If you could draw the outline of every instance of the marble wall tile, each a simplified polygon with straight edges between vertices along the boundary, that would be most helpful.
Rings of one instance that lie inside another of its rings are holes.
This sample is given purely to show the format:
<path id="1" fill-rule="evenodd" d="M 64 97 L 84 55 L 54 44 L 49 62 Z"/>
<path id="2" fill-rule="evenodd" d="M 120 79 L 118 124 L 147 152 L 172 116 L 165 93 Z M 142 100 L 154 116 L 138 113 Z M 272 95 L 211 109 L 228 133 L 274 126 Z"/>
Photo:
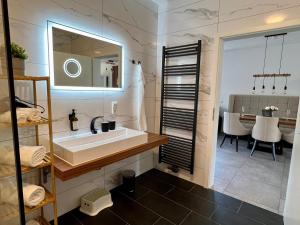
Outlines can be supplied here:
<path id="1" fill-rule="evenodd" d="M 207 25 L 214 24 L 218 22 L 218 10 L 219 4 L 218 0 L 206 0 L 200 1 L 195 3 L 183 6 L 167 12 L 160 13 L 159 16 L 160 23 L 159 24 L 158 33 L 159 35 L 163 34 L 167 34 L 178 31 L 182 31 Z"/>
<path id="2" fill-rule="evenodd" d="M 191 4 L 203 1 L 204 0 L 154 0 L 158 5 L 159 3 L 159 8 L 158 12 L 160 13 L 170 11 L 187 5 L 191 5 Z"/>
<path id="3" fill-rule="evenodd" d="M 124 22 L 123 21 L 104 13 L 103 16 L 103 34 L 104 36 L 120 42 L 125 45 L 125 51 L 128 51 L 129 48 L 131 52 L 133 51 L 142 53 L 146 52 L 152 55 L 156 55 L 156 35 L 149 33 L 139 29 L 136 27 Z"/>
<path id="4" fill-rule="evenodd" d="M 205 51 L 212 50 L 214 41 L 214 38 L 217 33 L 217 24 L 213 24 L 211 25 L 210 25 L 198 27 L 194 29 L 189 29 L 181 31 L 166 34 L 158 37 L 159 43 L 159 45 L 173 46 L 182 45 L 189 43 L 195 43 L 199 40 L 202 40 L 202 51 Z"/>
<path id="5" fill-rule="evenodd" d="M 156 35 L 157 25 L 157 15 L 154 11 L 150 10 L 141 4 L 137 4 L 137 1 L 133 0 L 123 0 L 119 1 L 103 0 L 103 12 L 111 16 L 129 24 L 138 27 L 138 28 L 147 32 L 153 32 L 152 34 Z M 151 31 L 151 30 L 146 29 L 144 28 L 151 27 L 156 28 Z"/>
<path id="6" fill-rule="evenodd" d="M 299 0 L 288 0 L 284 1 L 276 0 L 266 0 L 260 1 L 246 0 L 242 1 L 236 0 L 221 0 L 220 3 L 220 21 L 225 21 L 243 18 L 260 14 L 268 13 L 273 11 L 277 11 L 282 9 L 289 8 L 297 6 L 299 6 L 300 4 Z"/>
<path id="7" fill-rule="evenodd" d="M 155 12 L 156 16 L 157 18 L 158 10 L 158 6 L 155 2 L 147 0 L 135 0 L 136 2 L 142 5 L 148 9 L 152 10 L 154 14 Z"/>
<path id="8" fill-rule="evenodd" d="M 9 2 L 9 9 L 10 17 L 18 20 L 27 22 L 28 23 L 38 25 L 43 27 L 47 27 L 47 20 L 48 20 L 66 25 L 97 34 L 100 34 L 101 30 L 101 25 L 100 27 L 102 16 L 101 14 L 102 10 L 102 0 L 93 0 L 79 1 L 77 0 L 73 1 L 63 0 L 59 1 L 55 0 L 42 0 L 44 1 L 36 0 L 13 0 Z"/>
<path id="9" fill-rule="evenodd" d="M 252 27 L 257 27 L 262 25 L 266 25 L 266 23 L 267 19 L 273 16 L 280 15 L 284 16 L 286 21 L 290 20 L 299 19 L 299 14 L 300 6 L 296 6 L 291 8 L 286 9 L 282 9 L 272 12 L 247 17 L 229 21 L 219 23 L 219 32 L 221 33 L 225 33 L 235 31 L 239 27 L 240 31 L 244 30 L 246 28 L 248 29 Z"/>

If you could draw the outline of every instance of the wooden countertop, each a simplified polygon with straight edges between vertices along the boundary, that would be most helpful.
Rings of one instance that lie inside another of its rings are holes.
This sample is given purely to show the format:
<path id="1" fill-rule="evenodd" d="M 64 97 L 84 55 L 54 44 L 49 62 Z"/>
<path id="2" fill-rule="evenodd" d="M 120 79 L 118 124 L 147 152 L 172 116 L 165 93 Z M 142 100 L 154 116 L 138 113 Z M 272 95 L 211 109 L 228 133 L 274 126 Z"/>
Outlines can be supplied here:
<path id="1" fill-rule="evenodd" d="M 151 149 L 160 145 L 168 143 L 168 137 L 164 135 L 160 135 L 152 133 L 148 133 L 148 142 L 144 144 L 119 152 L 109 155 L 105 157 L 99 158 L 89 162 L 75 166 L 71 166 L 71 165 L 56 157 L 55 158 L 54 165 L 55 171 L 55 175 L 62 180 L 65 181 L 84 174 L 94 170 L 99 169 L 105 166 L 124 159 L 143 152 Z"/>
<path id="2" fill-rule="evenodd" d="M 280 118 L 279 119 L 279 127 L 280 125 L 292 128 L 295 128 L 296 126 L 296 119 Z M 240 116 L 240 120 L 243 121 L 255 122 L 256 120 L 256 116 L 254 115 L 242 115 L 244 116 Z"/>

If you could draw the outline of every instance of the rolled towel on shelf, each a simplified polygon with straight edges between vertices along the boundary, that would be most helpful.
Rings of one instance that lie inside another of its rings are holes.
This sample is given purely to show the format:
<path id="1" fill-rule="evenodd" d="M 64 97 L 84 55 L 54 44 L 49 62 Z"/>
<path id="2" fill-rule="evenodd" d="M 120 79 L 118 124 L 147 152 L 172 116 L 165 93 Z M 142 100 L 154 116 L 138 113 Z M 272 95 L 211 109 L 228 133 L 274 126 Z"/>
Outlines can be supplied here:
<path id="1" fill-rule="evenodd" d="M 6 111 L 8 112 L 5 112 L 1 114 L 0 115 L 0 123 L 4 123 L 7 124 L 11 123 L 11 111 Z M 18 111 L 17 109 L 17 122 L 19 123 L 23 123 L 27 122 L 27 113 L 23 111 Z"/>
<path id="2" fill-rule="evenodd" d="M 30 221 L 26 222 L 26 225 L 40 225 L 40 223 L 38 221 L 34 220 L 28 220 Z"/>
<path id="3" fill-rule="evenodd" d="M 21 165 L 25 166 L 34 167 L 35 167 L 39 165 L 43 162 L 43 160 L 46 155 L 46 148 L 43 146 L 20 146 L 20 153 Z M 0 163 L 2 164 L 13 165 L 14 167 L 15 163 L 14 154 L 15 154 L 13 150 L 10 146 L 2 146 L 4 147 L 0 147 Z"/>
<path id="4" fill-rule="evenodd" d="M 17 108 L 17 115 L 18 113 L 23 114 L 25 114 L 27 119 L 27 121 L 31 121 L 36 122 L 41 120 L 41 110 L 36 108 Z"/>
<path id="5" fill-rule="evenodd" d="M 23 189 L 24 203 L 26 206 L 31 207 L 37 206 L 39 204 L 45 199 L 45 190 L 43 187 L 35 185 L 28 184 L 24 183 L 23 185 Z"/>
<path id="6" fill-rule="evenodd" d="M 32 207 L 36 206 L 42 202 L 45 198 L 45 190 L 43 187 L 35 185 L 24 183 L 23 184 L 23 192 L 24 202 L 25 206 Z M 14 205 L 18 205 L 18 195 L 17 186 L 16 182 L 9 181 L 11 182 L 4 182 L 0 183 L 0 202 L 9 204 Z"/>

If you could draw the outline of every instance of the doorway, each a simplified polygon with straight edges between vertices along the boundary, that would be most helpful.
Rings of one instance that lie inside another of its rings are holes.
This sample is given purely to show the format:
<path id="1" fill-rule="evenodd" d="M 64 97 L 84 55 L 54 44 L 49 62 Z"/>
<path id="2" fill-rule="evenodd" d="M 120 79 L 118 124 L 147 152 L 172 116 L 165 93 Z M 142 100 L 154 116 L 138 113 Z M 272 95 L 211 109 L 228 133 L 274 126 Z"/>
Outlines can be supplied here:
<path id="1" fill-rule="evenodd" d="M 220 80 L 218 108 L 219 116 L 218 131 L 216 135 L 217 140 L 214 181 L 213 189 L 279 214 L 283 214 L 293 143 L 300 94 L 296 85 L 300 86 L 300 77 L 295 58 L 300 49 L 300 35 L 300 30 L 282 30 L 274 32 L 261 32 L 257 34 L 226 38 L 221 41 L 222 57 L 222 65 L 220 69 Z M 272 116 L 280 118 L 278 124 L 281 137 L 276 146 L 276 161 L 273 160 L 272 151 L 268 142 L 260 141 L 252 157 L 250 155 L 253 145 L 252 131 L 256 121 L 256 116 L 262 116 L 263 110 L 268 106 L 274 106 L 279 109 Z M 272 77 L 268 78 L 256 79 L 252 76 L 256 74 L 278 73 L 280 67 L 282 72 L 291 73 L 287 83 L 285 77 L 276 77 L 275 82 Z M 240 126 L 240 133 L 224 133 L 224 123 L 231 124 L 230 126 Z M 238 124 L 227 122 L 235 119 L 232 114 L 238 114 Z M 272 35 L 288 33 L 284 37 Z M 270 35 L 267 44 L 265 35 Z M 224 112 L 230 113 L 224 117 Z M 275 83 L 275 92 L 273 88 Z"/>

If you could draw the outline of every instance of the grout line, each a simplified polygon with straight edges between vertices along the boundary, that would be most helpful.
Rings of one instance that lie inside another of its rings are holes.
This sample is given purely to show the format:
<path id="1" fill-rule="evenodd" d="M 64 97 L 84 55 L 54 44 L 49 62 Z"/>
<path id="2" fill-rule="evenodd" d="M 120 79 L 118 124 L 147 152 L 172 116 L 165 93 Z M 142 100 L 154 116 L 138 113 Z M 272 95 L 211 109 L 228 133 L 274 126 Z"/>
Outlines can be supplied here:
<path id="1" fill-rule="evenodd" d="M 240 210 L 242 207 L 244 203 L 243 200 L 240 205 L 236 211 L 237 215 L 240 211 Z"/>
<path id="2" fill-rule="evenodd" d="M 154 225 L 158 223 L 158 220 L 159 222 L 162 217 L 159 217 L 153 224 Z"/>
<path id="3" fill-rule="evenodd" d="M 128 222 L 122 218 L 122 217 L 117 214 L 112 210 L 111 211 L 111 207 L 107 209 L 109 210 L 109 211 L 117 217 L 127 224 L 128 224 Z"/>
<path id="4" fill-rule="evenodd" d="M 212 220 L 212 218 L 215 213 L 220 206 L 218 205 L 216 205 L 216 207 L 208 218 Z"/>
<path id="5" fill-rule="evenodd" d="M 164 196 L 171 192 L 171 191 L 175 190 L 176 187 L 172 185 L 172 188 L 171 186 L 170 190 L 167 191 L 163 194 L 161 195 L 165 195 Z"/>
<path id="6" fill-rule="evenodd" d="M 74 213 L 72 212 L 70 213 L 72 217 L 82 225 L 85 225 L 75 216 L 77 215 L 72 214 Z"/>
<path id="7" fill-rule="evenodd" d="M 130 199 L 127 195 L 123 194 L 125 193 L 117 192 L 122 195 L 126 198 L 132 201 L 133 202 L 134 202 L 144 208 L 150 211 L 156 215 L 166 220 L 172 224 L 176 224 L 174 223 L 168 219 L 162 216 L 156 212 L 146 206 L 145 206 L 139 202 L 133 199 Z M 150 190 L 149 193 L 151 192 Z"/>
<path id="8" fill-rule="evenodd" d="M 139 197 L 135 199 L 132 199 L 138 201 L 140 199 L 146 196 L 150 191 L 150 189 L 149 189 L 145 192 L 147 193 L 145 193 Z M 130 197 L 130 196 L 129 195 L 129 197 Z"/>
<path id="9" fill-rule="evenodd" d="M 187 214 L 179 224 L 180 225 L 182 225 L 192 213 L 192 211 L 188 212 Z"/>
<path id="10" fill-rule="evenodd" d="M 196 185 L 192 185 L 194 186 L 188 191 L 186 192 L 190 193 L 195 189 Z"/>

